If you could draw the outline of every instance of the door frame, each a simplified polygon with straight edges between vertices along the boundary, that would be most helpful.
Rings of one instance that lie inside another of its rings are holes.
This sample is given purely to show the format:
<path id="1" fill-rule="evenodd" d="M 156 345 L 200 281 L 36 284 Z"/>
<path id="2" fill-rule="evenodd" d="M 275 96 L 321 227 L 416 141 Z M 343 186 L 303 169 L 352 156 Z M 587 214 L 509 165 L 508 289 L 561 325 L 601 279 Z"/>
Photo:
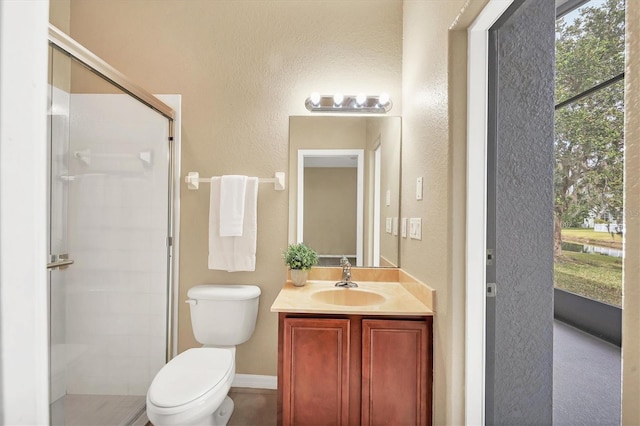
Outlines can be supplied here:
<path id="1" fill-rule="evenodd" d="M 364 149 L 300 149 L 298 152 L 297 175 L 297 222 L 296 243 L 302 243 L 304 239 L 304 158 L 319 157 L 357 157 L 357 176 L 356 241 L 356 266 L 363 266 L 363 238 L 364 226 L 363 222 L 364 202 Z"/>
<path id="2" fill-rule="evenodd" d="M 47 150 L 46 146 L 47 88 L 47 30 L 49 1 L 32 2 L 0 1 L 0 129 L 0 286 L 0 424 L 49 424 L 47 274 L 45 266 L 47 252 L 46 243 L 46 170 Z"/>
<path id="3" fill-rule="evenodd" d="M 468 30 L 467 83 L 467 163 L 466 228 L 467 236 L 465 252 L 466 256 L 465 273 L 466 307 L 465 330 L 465 424 L 484 424 L 485 393 L 486 283 L 485 253 L 486 247 L 486 196 L 487 156 L 488 44 L 488 30 L 502 15 L 514 0 L 490 0 Z M 569 0 L 566 7 L 574 6 L 577 2 Z M 625 404 L 623 396 L 622 412 L 624 417 Z M 480 159 L 484 160 L 472 162 L 469 159 Z M 624 370 L 623 372 L 623 392 L 624 390 Z M 622 312 L 623 324 L 625 316 Z"/>
<path id="4" fill-rule="evenodd" d="M 482 425 L 485 421 L 485 370 L 486 326 L 486 265 L 485 252 L 486 248 L 487 168 L 488 90 L 489 30 L 513 2 L 513 0 L 490 0 L 468 29 L 467 94 L 467 150 L 466 243 L 465 288 L 466 292 L 465 341 L 465 423 L 469 425 Z"/>
<path id="5" fill-rule="evenodd" d="M 380 267 L 380 249 L 381 227 L 381 168 L 381 149 L 380 136 L 378 136 L 376 146 L 373 152 L 373 165 L 374 174 L 373 197 L 373 223 L 371 227 L 373 235 L 372 238 L 372 249 L 373 257 L 370 261 L 370 264 L 374 267 Z"/>

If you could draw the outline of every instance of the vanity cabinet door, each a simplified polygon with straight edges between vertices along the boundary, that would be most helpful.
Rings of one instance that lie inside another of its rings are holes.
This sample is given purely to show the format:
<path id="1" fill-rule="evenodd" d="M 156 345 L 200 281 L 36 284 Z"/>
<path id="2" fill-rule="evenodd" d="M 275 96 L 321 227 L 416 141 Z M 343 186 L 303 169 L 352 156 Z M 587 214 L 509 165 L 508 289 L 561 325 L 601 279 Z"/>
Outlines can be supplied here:
<path id="1" fill-rule="evenodd" d="M 430 327 L 423 321 L 385 320 L 373 320 L 363 319 L 362 324 L 362 425 L 424 425 L 431 424 L 431 345 Z"/>
<path id="2" fill-rule="evenodd" d="M 284 328 L 282 386 L 283 397 L 282 404 L 282 415 L 283 425 L 347 425 L 349 417 L 349 402 L 350 321 L 345 319 L 284 318 Z"/>

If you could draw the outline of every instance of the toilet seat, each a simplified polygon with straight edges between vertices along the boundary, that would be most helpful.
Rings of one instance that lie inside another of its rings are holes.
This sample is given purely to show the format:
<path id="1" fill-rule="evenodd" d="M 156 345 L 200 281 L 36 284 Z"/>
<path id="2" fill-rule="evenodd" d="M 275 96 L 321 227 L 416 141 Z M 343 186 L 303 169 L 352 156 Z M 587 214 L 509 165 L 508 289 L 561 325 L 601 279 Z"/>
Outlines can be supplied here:
<path id="1" fill-rule="evenodd" d="M 155 377 L 149 389 L 146 402 L 164 415 L 176 414 L 187 411 L 193 407 L 205 404 L 207 399 L 219 393 L 224 399 L 233 379 L 235 367 L 234 350 L 222 348 L 193 348 L 180 354 L 165 365 Z"/>

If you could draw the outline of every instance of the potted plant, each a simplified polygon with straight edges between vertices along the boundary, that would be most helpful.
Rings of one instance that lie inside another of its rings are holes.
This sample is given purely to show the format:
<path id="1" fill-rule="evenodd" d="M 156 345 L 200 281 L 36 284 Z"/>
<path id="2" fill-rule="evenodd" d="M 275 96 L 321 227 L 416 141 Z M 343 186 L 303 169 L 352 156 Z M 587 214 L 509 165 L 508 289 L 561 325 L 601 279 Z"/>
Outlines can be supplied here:
<path id="1" fill-rule="evenodd" d="M 283 256 L 285 263 L 290 269 L 292 282 L 297 286 L 303 286 L 306 282 L 308 275 L 308 271 L 310 268 L 318 263 L 318 256 L 316 252 L 303 243 L 289 245 Z"/>

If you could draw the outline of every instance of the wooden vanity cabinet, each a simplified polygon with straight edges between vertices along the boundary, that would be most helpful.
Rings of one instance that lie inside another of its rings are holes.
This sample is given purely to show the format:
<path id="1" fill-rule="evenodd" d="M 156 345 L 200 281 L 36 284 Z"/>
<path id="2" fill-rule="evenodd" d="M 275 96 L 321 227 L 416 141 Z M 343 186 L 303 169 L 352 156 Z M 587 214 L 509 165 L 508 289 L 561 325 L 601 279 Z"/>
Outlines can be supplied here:
<path id="1" fill-rule="evenodd" d="M 432 406 L 432 317 L 395 317 L 308 315 L 279 313 L 278 393 L 278 425 L 430 425 Z"/>

